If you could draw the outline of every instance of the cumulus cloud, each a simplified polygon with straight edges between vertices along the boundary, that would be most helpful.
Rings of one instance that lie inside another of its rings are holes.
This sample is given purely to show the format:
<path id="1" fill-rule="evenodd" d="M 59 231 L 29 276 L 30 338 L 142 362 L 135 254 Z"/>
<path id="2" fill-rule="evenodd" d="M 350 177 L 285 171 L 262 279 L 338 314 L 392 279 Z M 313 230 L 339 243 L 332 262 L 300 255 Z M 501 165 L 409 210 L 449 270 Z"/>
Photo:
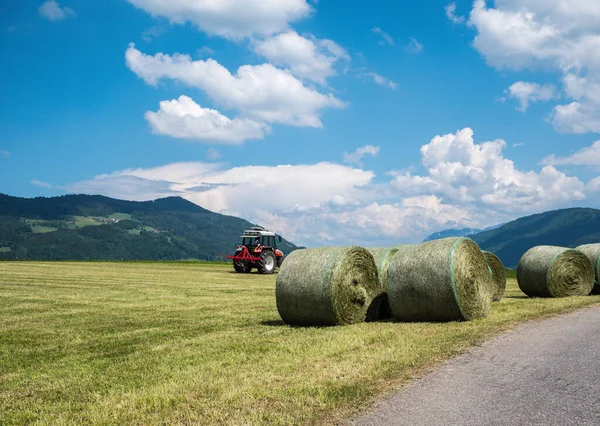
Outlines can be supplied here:
<path id="1" fill-rule="evenodd" d="M 307 127 L 321 127 L 320 110 L 327 108 L 343 108 L 346 104 L 331 94 L 325 94 L 306 86 L 288 71 L 279 69 L 270 64 L 240 66 L 234 75 L 216 61 L 212 59 L 193 61 L 189 55 L 176 54 L 172 56 L 161 53 L 152 56 L 141 53 L 132 43 L 126 51 L 126 62 L 128 67 L 148 84 L 155 85 L 162 79 L 172 79 L 204 91 L 212 100 L 225 109 L 235 109 L 241 112 L 243 116 L 260 121 Z"/>
<path id="2" fill-rule="evenodd" d="M 466 20 L 464 16 L 457 16 L 455 12 L 456 12 L 456 4 L 454 3 L 449 3 L 445 8 L 446 15 L 448 19 L 452 22 L 456 24 L 461 24 L 465 22 Z"/>
<path id="3" fill-rule="evenodd" d="M 428 173 L 422 176 L 413 176 L 407 172 L 395 174 L 393 185 L 400 196 L 413 196 L 431 194 L 441 197 L 449 204 L 462 206 L 475 214 L 482 214 L 497 217 L 499 222 L 513 215 L 530 213 L 561 205 L 567 205 L 571 202 L 586 199 L 584 184 L 577 177 L 570 177 L 547 164 L 540 172 L 530 171 L 526 172 L 518 170 L 513 161 L 501 155 L 507 143 L 501 139 L 478 144 L 474 142 L 472 128 L 465 128 L 454 134 L 437 136 L 421 148 L 422 163 Z"/>
<path id="4" fill-rule="evenodd" d="M 350 164 L 359 164 L 362 159 L 367 155 L 372 156 L 376 156 L 380 151 L 380 146 L 367 145 L 362 147 L 357 148 L 354 152 L 351 153 L 345 152 L 343 156 L 344 158 L 344 162 Z"/>
<path id="5" fill-rule="evenodd" d="M 187 96 L 182 95 L 178 99 L 160 102 L 160 108 L 158 112 L 147 111 L 145 117 L 151 126 L 153 133 L 195 141 L 203 141 L 227 144 L 240 144 L 249 139 L 261 139 L 270 131 L 270 127 L 264 123 L 244 118 L 238 118 L 230 119 L 213 109 L 203 108 Z"/>
<path id="6" fill-rule="evenodd" d="M 144 200 L 173 195 L 178 195 L 213 211 L 240 216 L 274 230 L 302 245 L 342 244 L 385 245 L 418 241 L 431 232 L 450 227 L 483 227 L 552 208 L 568 207 L 581 202 L 588 203 L 600 189 L 600 178 L 593 179 L 586 184 L 557 170 L 551 165 L 546 165 L 539 170 L 522 171 L 502 154 L 507 142 L 500 140 L 476 143 L 469 127 L 455 133 L 436 136 L 421 148 L 421 162 L 425 173 L 413 175 L 409 172 L 392 172 L 387 181 L 376 181 L 373 171 L 327 162 L 294 165 L 226 167 L 218 163 L 176 163 L 154 168 L 122 170 L 70 185 L 67 190 L 79 193 L 97 193 L 122 198 Z M 363 147 L 361 152 L 374 153 L 377 147 Z"/>
<path id="7" fill-rule="evenodd" d="M 566 165 L 587 166 L 600 167 L 600 141 L 596 141 L 591 146 L 583 148 L 580 150 L 567 157 L 557 157 L 554 155 L 550 155 L 542 160 L 542 164 L 553 165 Z"/>
<path id="8" fill-rule="evenodd" d="M 335 64 L 341 59 L 349 60 L 350 58 L 346 50 L 331 40 L 326 39 L 320 40 L 301 36 L 296 32 L 291 30 L 254 43 L 254 50 L 274 64 L 281 66 L 288 67 L 294 75 L 323 84 L 327 78 L 335 74 Z"/>
<path id="9" fill-rule="evenodd" d="M 51 21 L 58 21 L 63 20 L 67 18 L 76 16 L 75 12 L 71 9 L 67 7 L 60 7 L 58 3 L 54 0 L 49 0 L 40 6 L 38 10 L 41 16 Z"/>
<path id="10" fill-rule="evenodd" d="M 165 17 L 174 23 L 181 24 L 189 22 L 195 25 L 203 31 L 231 39 L 240 39 L 256 35 L 267 36 L 288 29 L 290 23 L 303 19 L 311 14 L 313 8 L 304 0 L 230 0 L 226 1 L 218 0 L 128 0 L 133 5 L 155 16 Z"/>
<path id="11" fill-rule="evenodd" d="M 383 44 L 394 45 L 396 44 L 394 39 L 386 32 L 379 27 L 373 27 L 372 32 L 381 36 L 381 40 L 380 40 L 379 44 Z"/>
<path id="12" fill-rule="evenodd" d="M 509 98 L 513 98 L 517 100 L 519 104 L 517 110 L 525 112 L 531 103 L 541 101 L 548 101 L 554 99 L 557 95 L 555 86 L 551 84 L 539 85 L 541 84 L 520 81 L 511 85 L 506 92 Z"/>
<path id="13" fill-rule="evenodd" d="M 592 0 L 560 1 L 532 0 L 497 0 L 494 7 L 488 7 L 485 0 L 476 0 L 467 23 L 478 31 L 472 45 L 485 57 L 488 64 L 499 69 L 521 70 L 523 69 L 557 71 L 563 75 L 562 84 L 568 103 L 556 106 L 550 118 L 555 129 L 560 132 L 573 133 L 600 132 L 600 3 Z"/>

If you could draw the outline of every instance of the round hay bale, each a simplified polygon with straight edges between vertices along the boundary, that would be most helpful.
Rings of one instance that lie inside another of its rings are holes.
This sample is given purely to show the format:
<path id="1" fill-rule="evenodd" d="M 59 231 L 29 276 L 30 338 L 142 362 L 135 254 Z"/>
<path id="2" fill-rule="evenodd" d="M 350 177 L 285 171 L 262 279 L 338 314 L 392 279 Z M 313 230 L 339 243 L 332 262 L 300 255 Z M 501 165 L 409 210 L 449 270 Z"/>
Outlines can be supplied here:
<path id="1" fill-rule="evenodd" d="M 527 251 L 520 260 L 517 270 L 517 277 L 518 285 L 525 294 L 531 297 L 563 297 L 588 295 L 592 290 L 594 283 L 594 269 L 586 255 L 577 250 L 554 246 L 536 246 Z"/>
<path id="2" fill-rule="evenodd" d="M 491 277 L 490 281 L 492 288 L 491 287 L 492 295 L 492 301 L 500 301 L 504 297 L 506 286 L 506 275 L 504 266 L 500 259 L 493 253 L 487 251 L 483 251 L 484 256 L 490 270 Z"/>
<path id="3" fill-rule="evenodd" d="M 481 250 L 475 242 L 468 238 L 447 238 L 431 241 L 416 245 L 397 246 L 398 250 L 393 256 L 388 269 L 388 296 L 390 307 L 395 318 L 406 321 L 444 321 L 469 320 L 486 317 L 489 313 L 492 299 L 489 282 L 489 269 Z"/>
<path id="4" fill-rule="evenodd" d="M 382 293 L 378 279 L 377 268 L 372 255 L 365 249 L 357 246 L 348 247 L 328 247 L 296 250 L 286 257 L 277 276 L 276 287 L 276 302 L 279 313 L 284 322 L 293 325 L 336 325 L 357 323 L 377 319 L 379 315 L 379 306 L 380 300 L 376 297 Z"/>
<path id="5" fill-rule="evenodd" d="M 600 244 L 585 244 L 575 248 L 588 257 L 594 267 L 595 271 L 595 281 L 594 286 L 592 290 L 592 294 L 600 294 Z"/>
<path id="6" fill-rule="evenodd" d="M 392 315 L 388 300 L 387 291 L 388 268 L 392 257 L 398 250 L 397 246 L 390 248 L 368 248 L 368 250 L 373 256 L 377 267 L 380 286 L 382 290 L 380 297 L 381 301 L 380 306 L 380 318 L 383 319 L 390 318 Z"/>

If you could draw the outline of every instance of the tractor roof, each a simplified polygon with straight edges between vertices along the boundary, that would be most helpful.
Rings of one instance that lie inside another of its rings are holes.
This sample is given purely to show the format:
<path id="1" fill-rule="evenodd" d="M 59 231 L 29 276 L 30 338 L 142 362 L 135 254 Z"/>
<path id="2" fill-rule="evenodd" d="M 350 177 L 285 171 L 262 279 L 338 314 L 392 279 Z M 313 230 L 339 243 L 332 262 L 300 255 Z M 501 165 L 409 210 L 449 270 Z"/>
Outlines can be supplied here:
<path id="1" fill-rule="evenodd" d="M 253 227 L 249 230 L 246 230 L 241 237 L 250 237 L 269 236 L 275 236 L 275 233 L 270 231 L 265 230 L 263 227 Z"/>

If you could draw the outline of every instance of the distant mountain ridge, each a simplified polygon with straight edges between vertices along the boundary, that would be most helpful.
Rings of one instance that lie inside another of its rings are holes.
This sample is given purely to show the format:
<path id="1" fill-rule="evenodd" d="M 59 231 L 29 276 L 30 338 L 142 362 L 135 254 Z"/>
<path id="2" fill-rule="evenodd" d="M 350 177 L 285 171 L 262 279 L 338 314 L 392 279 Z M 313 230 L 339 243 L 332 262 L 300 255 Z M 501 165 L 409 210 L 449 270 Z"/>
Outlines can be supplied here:
<path id="1" fill-rule="evenodd" d="M 211 212 L 180 197 L 169 197 L 146 202 L 125 201 L 97 195 L 68 195 L 57 197 L 21 198 L 0 194 L 0 260 L 20 259 L 25 260 L 176 260 L 186 259 L 225 260 L 219 255 L 232 253 L 243 231 L 255 225 L 243 219 Z M 284 239 L 277 246 L 286 254 L 296 249 L 296 245 Z"/>
<path id="2" fill-rule="evenodd" d="M 507 223 L 490 227 L 480 231 L 469 228 L 461 230 L 446 230 L 430 235 L 425 241 L 441 238 L 460 236 L 467 236 L 477 242 L 482 249 L 493 252 L 498 255 L 506 267 L 514 269 L 525 252 L 536 245 L 552 245 L 573 248 L 583 244 L 594 243 L 600 243 L 600 210 L 591 208 L 570 208 L 545 212 L 520 218 Z"/>
<path id="3" fill-rule="evenodd" d="M 474 228 L 452 229 L 447 229 L 431 234 L 422 241 L 425 242 L 443 238 L 454 237 L 468 236 L 489 230 L 497 228 L 503 225 L 502 223 L 497 225 L 491 226 L 484 229 L 483 230 Z"/>
<path id="4" fill-rule="evenodd" d="M 520 259 L 524 253 L 532 247 L 539 245 L 552 245 L 573 248 L 583 244 L 600 243 L 600 210 L 591 208 L 569 208 L 532 215 L 509 222 L 497 228 L 469 236 L 484 250 L 488 250 L 498 255 L 506 267 L 516 268 Z"/>

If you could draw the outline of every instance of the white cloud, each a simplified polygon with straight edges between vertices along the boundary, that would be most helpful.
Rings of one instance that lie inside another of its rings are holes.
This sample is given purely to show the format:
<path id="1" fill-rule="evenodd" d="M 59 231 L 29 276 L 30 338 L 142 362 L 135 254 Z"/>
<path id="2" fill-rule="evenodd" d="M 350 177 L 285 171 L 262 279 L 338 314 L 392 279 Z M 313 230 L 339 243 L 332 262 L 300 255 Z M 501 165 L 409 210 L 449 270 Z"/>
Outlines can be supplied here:
<path id="1" fill-rule="evenodd" d="M 168 0 L 128 0 L 133 5 L 155 16 L 167 17 L 171 22 L 179 24 L 190 22 L 195 25 L 203 31 L 231 39 L 240 39 L 255 35 L 267 36 L 288 29 L 290 23 L 295 22 L 310 15 L 312 11 L 311 6 L 304 0 Z"/>
<path id="2" fill-rule="evenodd" d="M 542 160 L 542 164 L 553 165 L 568 165 L 587 166 L 600 167 L 600 141 L 596 141 L 591 146 L 583 148 L 580 150 L 567 157 L 557 157 L 554 155 L 550 155 Z"/>
<path id="3" fill-rule="evenodd" d="M 519 103 L 517 110 L 525 112 L 531 103 L 541 101 L 548 101 L 557 97 L 556 89 L 554 85 L 549 84 L 541 85 L 537 83 L 533 83 L 520 81 L 511 85 L 507 90 L 508 97 L 516 99 Z"/>
<path id="4" fill-rule="evenodd" d="M 5 159 L 9 157 L 10 156 L 10 152 L 6 150 L 0 150 L 0 158 L 4 158 Z"/>
<path id="5" fill-rule="evenodd" d="M 423 47 L 415 38 L 411 37 L 410 40 L 410 41 L 407 46 L 407 48 L 410 52 L 417 53 L 422 51 Z"/>
<path id="6" fill-rule="evenodd" d="M 149 84 L 156 85 L 161 79 L 172 79 L 203 91 L 220 106 L 226 109 L 237 109 L 244 116 L 252 119 L 266 122 L 308 127 L 322 127 L 319 112 L 325 108 L 344 108 L 345 104 L 331 94 L 324 94 L 312 88 L 307 87 L 289 72 L 277 68 L 270 64 L 241 66 L 234 75 L 216 61 L 211 59 L 192 61 L 189 55 L 177 54 L 171 56 L 161 53 L 152 56 L 143 54 L 131 44 L 126 53 L 126 62 L 128 67 Z"/>
<path id="7" fill-rule="evenodd" d="M 240 216 L 281 233 L 295 242 L 305 245 L 339 244 L 390 245 L 405 242 L 417 242 L 433 231 L 450 227 L 482 227 L 507 221 L 524 215 L 581 203 L 589 204 L 600 189 L 600 178 L 591 180 L 586 186 L 575 177 L 570 177 L 548 165 L 537 171 L 519 171 L 513 162 L 501 154 L 506 145 L 503 140 L 475 143 L 472 129 L 466 128 L 451 134 L 437 136 L 421 148 L 422 164 L 426 172 L 421 175 L 412 175 L 407 171 L 392 173 L 389 181 L 377 183 L 374 172 L 328 162 L 300 165 L 226 167 L 216 163 L 176 163 L 156 168 L 123 170 L 71 185 L 67 189 L 72 192 L 97 193 L 122 198 L 145 200 L 177 194 L 213 211 Z M 364 151 L 376 152 L 372 147 Z"/>
<path id="8" fill-rule="evenodd" d="M 373 72 L 368 72 L 361 75 L 371 78 L 376 84 L 377 84 L 381 86 L 388 87 L 392 89 L 396 89 L 398 85 L 394 82 L 384 77 L 377 73 Z"/>
<path id="9" fill-rule="evenodd" d="M 294 75 L 323 84 L 327 78 L 335 74 L 334 66 L 339 59 L 350 60 L 349 54 L 340 46 L 331 40 L 321 40 L 300 36 L 295 31 L 291 30 L 254 43 L 254 51 L 266 58 L 275 65 L 288 67 Z"/>
<path id="10" fill-rule="evenodd" d="M 359 164 L 362 159 L 367 155 L 372 156 L 376 156 L 380 151 L 380 146 L 367 145 L 362 147 L 357 148 L 354 152 L 350 153 L 345 152 L 343 156 L 344 158 L 344 163 L 353 164 Z"/>
<path id="11" fill-rule="evenodd" d="M 374 27 L 372 30 L 373 33 L 380 35 L 382 39 L 379 44 L 383 44 L 394 45 L 396 44 L 394 39 L 389 34 L 378 27 Z"/>
<path id="12" fill-rule="evenodd" d="M 472 129 L 466 127 L 455 134 L 437 136 L 421 148 L 422 162 L 428 173 L 423 176 L 414 176 L 406 172 L 396 174 L 393 185 L 400 196 L 411 196 L 433 194 L 444 199 L 446 203 L 462 206 L 474 215 L 479 214 L 490 217 L 497 217 L 498 222 L 520 215 L 586 199 L 584 184 L 575 177 L 570 177 L 559 171 L 550 165 L 543 167 L 539 173 L 533 171 L 525 172 L 518 170 L 512 161 L 503 157 L 502 152 L 507 143 L 501 139 L 478 144 L 474 142 Z"/>
<path id="13" fill-rule="evenodd" d="M 181 95 L 179 99 L 160 102 L 160 110 L 156 112 L 148 111 L 145 115 L 146 120 L 150 123 L 153 133 L 184 139 L 199 141 L 206 141 L 227 144 L 241 144 L 248 139 L 261 139 L 271 131 L 270 127 L 263 123 L 244 118 L 238 118 L 230 119 L 213 109 L 203 108 L 187 96 Z"/>
<path id="14" fill-rule="evenodd" d="M 41 16 L 51 21 L 58 21 L 63 20 L 67 18 L 76 16 L 75 12 L 71 9 L 67 7 L 61 8 L 55 0 L 49 0 L 40 6 L 38 10 Z"/>
<path id="15" fill-rule="evenodd" d="M 465 22 L 466 20 L 464 16 L 458 16 L 455 14 L 456 10 L 456 4 L 454 3 L 449 3 L 445 8 L 446 15 L 449 20 L 456 24 L 461 24 Z"/>
<path id="16" fill-rule="evenodd" d="M 468 23 L 478 31 L 472 45 L 485 57 L 488 64 L 496 68 L 518 70 L 527 69 L 548 71 L 561 73 L 564 92 L 568 102 L 555 107 L 551 116 L 552 125 L 559 132 L 574 133 L 600 132 L 600 2 L 588 0 L 559 1 L 537 0 L 497 0 L 494 7 L 487 7 L 486 0 L 475 0 Z"/>
<path id="17" fill-rule="evenodd" d="M 53 185 L 49 183 L 37 180 L 32 180 L 29 182 L 33 185 L 45 188 L 53 188 Z"/>

